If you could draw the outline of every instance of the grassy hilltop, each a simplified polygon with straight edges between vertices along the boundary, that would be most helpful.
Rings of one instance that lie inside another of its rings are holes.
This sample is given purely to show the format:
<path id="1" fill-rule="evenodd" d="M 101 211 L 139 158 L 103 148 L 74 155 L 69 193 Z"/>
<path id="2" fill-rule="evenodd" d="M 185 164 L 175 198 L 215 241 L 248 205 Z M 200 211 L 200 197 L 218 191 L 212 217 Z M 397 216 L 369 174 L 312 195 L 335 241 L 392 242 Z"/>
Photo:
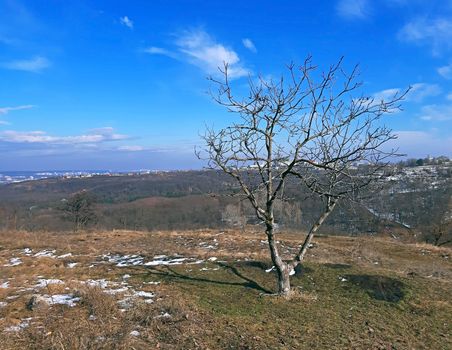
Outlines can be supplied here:
<path id="1" fill-rule="evenodd" d="M 451 313 L 452 268 L 450 249 L 418 244 L 403 244 L 395 240 L 378 238 L 318 237 L 308 253 L 307 261 L 291 280 L 296 290 L 290 299 L 268 296 L 275 288 L 276 279 L 269 263 L 267 249 L 262 235 L 250 229 L 244 232 L 215 230 L 146 232 L 120 231 L 67 234 L 2 231 L 0 238 L 0 285 L 0 324 L 3 349 L 317 349 L 448 349 L 452 347 L 450 317 Z M 283 233 L 280 237 L 285 255 L 297 248 L 301 233 Z M 34 294 L 35 302 L 29 302 Z"/>

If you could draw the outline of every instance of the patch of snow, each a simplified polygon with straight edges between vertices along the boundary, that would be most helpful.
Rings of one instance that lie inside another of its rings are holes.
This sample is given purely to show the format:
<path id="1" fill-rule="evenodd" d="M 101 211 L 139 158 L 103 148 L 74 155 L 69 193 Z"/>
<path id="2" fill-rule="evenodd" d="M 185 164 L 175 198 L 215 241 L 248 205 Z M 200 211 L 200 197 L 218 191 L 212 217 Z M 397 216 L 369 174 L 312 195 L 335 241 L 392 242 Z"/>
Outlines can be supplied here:
<path id="1" fill-rule="evenodd" d="M 265 270 L 266 273 L 268 273 L 274 270 L 275 270 L 275 266 L 273 266 L 270 268 Z"/>
<path id="2" fill-rule="evenodd" d="M 102 257 L 112 263 L 116 263 L 116 266 L 121 267 L 134 266 L 143 264 L 144 257 L 137 255 L 121 255 L 117 254 L 113 255 L 107 254 L 108 255 L 103 255 Z"/>
<path id="3" fill-rule="evenodd" d="M 137 337 L 140 336 L 140 332 L 139 332 L 135 330 L 134 330 L 130 332 L 130 335 L 135 336 L 133 337 Z"/>
<path id="4" fill-rule="evenodd" d="M 11 326 L 4 329 L 4 331 L 9 332 L 18 332 L 28 327 L 31 319 L 33 318 L 24 318 L 26 319 L 22 319 L 20 324 L 15 326 Z"/>
<path id="5" fill-rule="evenodd" d="M 156 295 L 154 293 L 142 291 L 138 291 L 133 294 L 136 296 L 146 298 L 152 298 Z"/>
<path id="6" fill-rule="evenodd" d="M 16 266 L 22 264 L 22 260 L 19 258 L 14 257 L 9 260 L 9 264 L 5 264 L 4 266 Z"/>
<path id="7" fill-rule="evenodd" d="M 166 255 L 156 255 L 158 256 L 154 256 L 153 259 L 155 260 L 159 260 L 163 259 L 167 257 Z"/>
<path id="8" fill-rule="evenodd" d="M 34 257 L 48 257 L 53 258 L 57 257 L 55 255 L 56 250 L 43 250 L 34 254 Z"/>
<path id="9" fill-rule="evenodd" d="M 43 288 L 49 285 L 54 284 L 64 284 L 64 282 L 62 280 L 58 279 L 38 279 L 38 283 L 34 286 L 37 288 Z"/>
<path id="10" fill-rule="evenodd" d="M 93 321 L 97 319 L 98 318 L 94 315 L 90 315 L 88 318 L 88 320 Z"/>
<path id="11" fill-rule="evenodd" d="M 149 266 L 168 265 L 177 265 L 182 264 L 185 260 L 186 262 L 187 258 L 175 258 L 173 259 L 167 258 L 163 259 L 162 259 L 150 261 L 144 264 L 144 266 Z"/>
<path id="12" fill-rule="evenodd" d="M 68 263 L 67 266 L 69 268 L 73 268 L 79 263 L 74 262 L 72 263 Z"/>
<path id="13" fill-rule="evenodd" d="M 69 294 L 57 294 L 55 295 L 50 295 L 52 296 L 44 295 L 43 297 L 49 305 L 59 304 L 66 305 L 70 307 L 74 307 L 76 304 L 76 302 L 80 301 L 80 297 L 74 297 L 73 295 Z"/>
<path id="14" fill-rule="evenodd" d="M 214 271 L 219 270 L 219 267 L 215 268 L 211 268 L 203 267 L 205 268 L 201 268 L 200 271 L 207 271 L 211 270 L 209 271 Z"/>
<path id="15" fill-rule="evenodd" d="M 347 279 L 341 276 L 339 276 L 338 279 L 342 282 L 346 282 L 347 280 Z"/>
<path id="16" fill-rule="evenodd" d="M 289 276 L 291 276 L 295 275 L 296 271 L 293 269 L 289 272 Z"/>
<path id="17" fill-rule="evenodd" d="M 4 283 L 0 284 L 0 288 L 5 289 L 9 288 L 9 281 L 5 281 L 7 282 L 2 282 Z"/>
<path id="18" fill-rule="evenodd" d="M 127 292 L 130 289 L 127 287 L 121 287 L 123 288 L 113 289 L 106 289 L 104 292 L 111 295 L 115 295 L 115 294 Z"/>
<path id="19" fill-rule="evenodd" d="M 57 257 L 57 258 L 61 259 L 69 257 L 73 256 L 72 255 L 72 253 L 66 253 L 68 254 L 64 254 Z"/>
<path id="20" fill-rule="evenodd" d="M 197 260 L 195 261 L 187 263 L 189 264 L 200 264 L 204 262 L 204 260 Z"/>
<path id="21" fill-rule="evenodd" d="M 95 280 L 89 279 L 91 280 L 88 280 L 84 283 L 90 287 L 98 287 L 104 289 L 107 287 L 108 283 L 109 282 L 105 279 L 101 279 Z"/>
<path id="22" fill-rule="evenodd" d="M 158 281 L 150 281 L 148 282 L 143 282 L 143 284 L 152 285 L 158 285 L 161 283 Z"/>
<path id="23" fill-rule="evenodd" d="M 8 303 L 6 302 L 0 301 L 0 308 L 6 307 Z"/>
<path id="24" fill-rule="evenodd" d="M 129 279 L 131 276 L 128 274 L 126 274 L 122 276 L 122 279 Z"/>
<path id="25" fill-rule="evenodd" d="M 23 250 L 23 254 L 27 256 L 31 256 L 32 254 L 32 249 L 30 248 L 24 248 Z"/>
<path id="26" fill-rule="evenodd" d="M 217 257 L 211 257 L 207 260 L 212 261 L 216 261 L 217 259 Z"/>
<path id="27" fill-rule="evenodd" d="M 163 318 L 169 318 L 172 316 L 167 312 L 163 313 L 161 313 L 161 314 L 154 317 L 154 319 Z"/>

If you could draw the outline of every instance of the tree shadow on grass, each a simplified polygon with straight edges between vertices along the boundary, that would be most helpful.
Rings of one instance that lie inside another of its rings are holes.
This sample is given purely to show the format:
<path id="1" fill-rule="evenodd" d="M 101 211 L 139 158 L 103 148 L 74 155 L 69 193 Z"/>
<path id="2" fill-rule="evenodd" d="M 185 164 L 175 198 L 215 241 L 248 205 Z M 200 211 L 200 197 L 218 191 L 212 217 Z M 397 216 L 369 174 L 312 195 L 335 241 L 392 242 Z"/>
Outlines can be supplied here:
<path id="1" fill-rule="evenodd" d="M 170 266 L 158 267 L 147 267 L 148 273 L 154 275 L 162 277 L 167 279 L 174 280 L 188 281 L 205 283 L 221 285 L 236 286 L 241 286 L 247 288 L 254 289 L 262 293 L 271 294 L 272 292 L 260 285 L 255 281 L 241 273 L 238 269 L 231 264 L 217 262 L 216 264 L 220 267 L 230 271 L 236 276 L 243 280 L 243 282 L 236 282 L 216 280 L 212 279 L 195 276 L 191 276 L 177 271 Z"/>
<path id="2" fill-rule="evenodd" d="M 388 301 L 386 302 L 396 303 L 403 299 L 405 295 L 404 289 L 406 284 L 396 279 L 388 277 L 376 275 L 345 275 L 344 277 L 351 283 L 356 286 L 366 291 L 368 295 L 377 300 Z"/>

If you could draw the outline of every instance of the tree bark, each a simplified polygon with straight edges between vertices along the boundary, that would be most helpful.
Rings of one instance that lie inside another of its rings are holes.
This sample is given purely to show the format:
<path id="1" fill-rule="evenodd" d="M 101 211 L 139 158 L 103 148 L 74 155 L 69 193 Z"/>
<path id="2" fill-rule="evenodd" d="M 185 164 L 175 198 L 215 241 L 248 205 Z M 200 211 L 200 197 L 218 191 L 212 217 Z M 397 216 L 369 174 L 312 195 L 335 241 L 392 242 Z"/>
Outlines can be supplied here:
<path id="1" fill-rule="evenodd" d="M 267 225 L 266 233 L 268 240 L 271 257 L 272 261 L 277 273 L 278 279 L 278 294 L 285 296 L 289 294 L 291 289 L 289 272 L 290 272 L 288 264 L 284 262 L 279 254 L 274 235 L 273 230 L 273 225 Z"/>

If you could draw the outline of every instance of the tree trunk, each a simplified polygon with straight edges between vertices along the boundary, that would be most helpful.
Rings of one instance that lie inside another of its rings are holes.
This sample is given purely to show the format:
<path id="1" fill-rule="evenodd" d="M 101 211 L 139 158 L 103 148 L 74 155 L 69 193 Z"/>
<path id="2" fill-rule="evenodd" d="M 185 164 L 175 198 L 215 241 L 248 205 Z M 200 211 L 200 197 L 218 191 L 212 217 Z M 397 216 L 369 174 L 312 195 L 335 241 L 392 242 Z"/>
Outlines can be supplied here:
<path id="1" fill-rule="evenodd" d="M 283 261 L 279 254 L 274 235 L 273 230 L 273 225 L 267 225 L 266 233 L 267 235 L 271 257 L 274 266 L 277 272 L 278 280 L 278 294 L 285 296 L 289 294 L 291 289 L 290 284 L 289 268 L 288 264 Z"/>

